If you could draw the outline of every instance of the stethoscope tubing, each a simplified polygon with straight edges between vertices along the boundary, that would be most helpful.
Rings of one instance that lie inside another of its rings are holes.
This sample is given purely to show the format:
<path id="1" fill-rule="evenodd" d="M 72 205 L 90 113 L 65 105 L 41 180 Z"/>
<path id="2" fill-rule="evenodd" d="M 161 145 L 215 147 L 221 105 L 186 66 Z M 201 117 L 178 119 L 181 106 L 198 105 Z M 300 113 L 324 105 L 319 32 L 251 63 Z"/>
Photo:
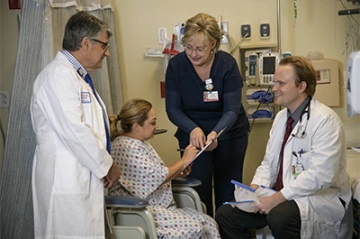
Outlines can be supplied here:
<path id="1" fill-rule="evenodd" d="M 292 134 L 293 137 L 298 138 L 302 138 L 302 139 L 306 137 L 307 133 L 306 134 L 307 127 L 309 120 L 310 116 L 310 112 L 311 96 L 310 99 L 307 105 L 302 112 L 299 121 L 299 126 L 297 128 L 297 132 L 294 134 Z M 300 131 L 300 127 L 301 129 L 303 126 L 302 121 L 302 117 L 303 119 L 304 114 L 307 114 L 306 122 L 305 124 L 304 131 L 303 129 L 300 135 L 299 136 Z"/>

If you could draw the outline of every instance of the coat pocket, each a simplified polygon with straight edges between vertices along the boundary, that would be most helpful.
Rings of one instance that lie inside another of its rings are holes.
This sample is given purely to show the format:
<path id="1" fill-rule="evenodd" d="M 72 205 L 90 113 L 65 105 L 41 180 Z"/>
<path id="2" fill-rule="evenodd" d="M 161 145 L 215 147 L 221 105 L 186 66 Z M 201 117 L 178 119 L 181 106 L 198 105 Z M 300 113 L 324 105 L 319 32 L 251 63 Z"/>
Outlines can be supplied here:
<path id="1" fill-rule="evenodd" d="M 55 173 L 54 192 L 58 194 L 86 195 L 88 195 L 90 190 L 89 191 L 90 185 L 90 172 L 87 168 L 80 164 L 72 154 L 66 150 L 58 149 L 58 152 L 56 153 L 55 166 Z"/>

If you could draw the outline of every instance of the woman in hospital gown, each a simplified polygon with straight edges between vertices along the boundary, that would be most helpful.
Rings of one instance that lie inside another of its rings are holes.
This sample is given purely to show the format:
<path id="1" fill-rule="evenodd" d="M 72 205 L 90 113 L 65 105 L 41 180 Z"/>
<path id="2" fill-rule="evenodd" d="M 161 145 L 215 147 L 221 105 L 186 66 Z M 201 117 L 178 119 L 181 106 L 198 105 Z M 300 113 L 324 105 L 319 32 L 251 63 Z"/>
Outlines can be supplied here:
<path id="1" fill-rule="evenodd" d="M 113 138 L 112 147 L 112 155 L 114 159 L 122 168 L 119 183 L 109 190 L 109 194 L 114 196 L 125 195 L 130 195 L 148 200 L 149 204 L 148 209 L 153 215 L 157 232 L 158 238 L 220 238 L 218 231 L 218 227 L 215 221 L 207 215 L 190 208 L 177 208 L 173 197 L 171 185 L 171 179 L 183 175 L 187 175 L 190 171 L 190 165 L 197 151 L 195 147 L 190 145 L 186 148 L 183 157 L 170 166 L 168 168 L 147 140 L 153 137 L 157 125 L 155 112 L 150 103 L 145 100 L 139 99 L 132 99 L 124 105 L 119 116 L 110 118 Z M 120 119 L 122 133 L 118 133 L 116 129 L 116 124 Z"/>

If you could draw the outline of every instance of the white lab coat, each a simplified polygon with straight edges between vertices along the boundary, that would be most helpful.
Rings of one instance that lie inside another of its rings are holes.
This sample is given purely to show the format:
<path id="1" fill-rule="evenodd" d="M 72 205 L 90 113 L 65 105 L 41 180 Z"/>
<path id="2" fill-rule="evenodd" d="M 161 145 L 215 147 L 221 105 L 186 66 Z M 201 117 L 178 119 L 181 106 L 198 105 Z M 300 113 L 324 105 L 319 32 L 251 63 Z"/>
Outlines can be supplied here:
<path id="1" fill-rule="evenodd" d="M 339 197 L 346 202 L 346 209 L 351 210 L 350 202 L 351 198 L 351 190 L 346 171 L 346 154 L 344 128 L 341 121 L 334 111 L 313 98 L 310 107 L 310 118 L 306 130 L 306 134 L 305 138 L 296 138 L 293 134 L 295 134 L 300 126 L 300 121 L 296 124 L 284 148 L 283 169 L 283 181 L 284 187 L 281 192 L 287 200 L 295 200 L 300 210 L 301 218 L 301 238 L 305 239 L 310 238 L 351 238 L 352 230 L 352 214 L 347 213 L 345 217 L 345 210 L 339 199 Z M 262 163 L 257 169 L 251 184 L 265 185 L 271 187 L 275 185 L 279 166 L 279 156 L 283 139 L 285 132 L 287 117 L 287 109 L 284 109 L 277 114 L 270 132 L 270 138 L 267 145 L 266 154 Z M 303 165 L 305 170 L 295 179 L 292 174 L 291 166 L 296 163 L 296 158 L 292 153 L 297 152 L 300 161 Z M 298 135 L 304 131 L 307 119 L 306 112 L 302 117 L 302 121 Z M 301 149 L 305 152 L 300 155 Z"/>
<path id="2" fill-rule="evenodd" d="M 104 190 L 101 178 L 105 176 L 110 168 L 113 161 L 106 149 L 106 134 L 104 124 L 104 113 L 107 120 L 107 115 L 96 99 L 90 87 L 76 71 L 72 65 L 61 52 L 58 52 L 54 60 L 43 69 L 34 83 L 30 109 L 33 128 L 36 135 L 36 147 L 33 165 L 32 184 L 34 215 L 35 238 L 104 238 Z"/>

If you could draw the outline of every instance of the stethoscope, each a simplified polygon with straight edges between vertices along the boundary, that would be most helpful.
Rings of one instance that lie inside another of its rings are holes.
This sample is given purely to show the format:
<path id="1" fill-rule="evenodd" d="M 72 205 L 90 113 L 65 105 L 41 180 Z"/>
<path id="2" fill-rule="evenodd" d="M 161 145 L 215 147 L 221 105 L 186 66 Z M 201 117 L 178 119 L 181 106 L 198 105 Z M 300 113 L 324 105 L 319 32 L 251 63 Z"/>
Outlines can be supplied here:
<path id="1" fill-rule="evenodd" d="M 307 136 L 307 134 L 306 132 L 308 123 L 310 116 L 310 110 L 311 96 L 307 105 L 302 112 L 299 121 L 299 125 L 295 134 L 292 134 L 293 137 L 303 139 Z M 305 122 L 305 127 L 303 127 L 302 120 L 304 114 L 307 114 L 306 123 Z M 300 129 L 304 128 L 303 129 L 303 130 Z"/>

